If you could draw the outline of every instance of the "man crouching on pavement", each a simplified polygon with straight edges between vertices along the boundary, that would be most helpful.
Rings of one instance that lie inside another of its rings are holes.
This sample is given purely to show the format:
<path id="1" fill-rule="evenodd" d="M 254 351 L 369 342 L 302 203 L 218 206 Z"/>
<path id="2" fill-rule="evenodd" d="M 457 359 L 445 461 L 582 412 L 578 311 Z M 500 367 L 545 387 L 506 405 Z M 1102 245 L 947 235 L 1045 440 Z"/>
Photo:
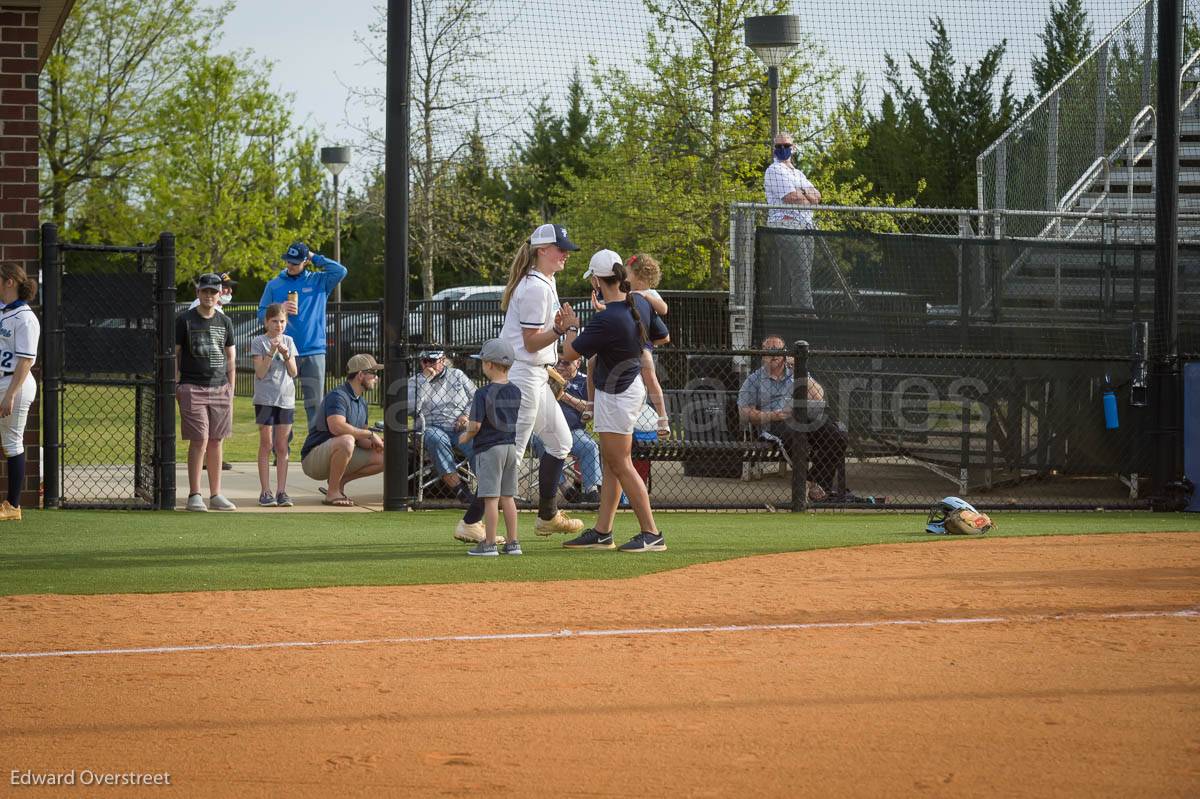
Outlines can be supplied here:
<path id="1" fill-rule="evenodd" d="M 316 422 L 308 434 L 301 452 L 301 465 L 305 474 L 315 480 L 328 480 L 328 492 L 322 504 L 340 507 L 351 507 L 354 503 L 345 494 L 345 484 L 353 480 L 381 473 L 384 467 L 383 440 L 368 428 L 368 404 L 363 395 L 375 387 L 379 380 L 378 371 L 383 368 L 370 354 L 359 354 L 350 358 L 347 364 L 347 380 L 328 393 L 322 402 Z"/>

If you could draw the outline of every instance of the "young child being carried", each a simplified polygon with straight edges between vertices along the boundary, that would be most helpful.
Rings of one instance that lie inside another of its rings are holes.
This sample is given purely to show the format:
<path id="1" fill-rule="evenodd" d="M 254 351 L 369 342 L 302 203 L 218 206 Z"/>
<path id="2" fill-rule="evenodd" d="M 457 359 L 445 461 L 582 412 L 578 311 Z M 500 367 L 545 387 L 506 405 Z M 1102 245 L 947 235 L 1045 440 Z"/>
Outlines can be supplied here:
<path id="1" fill-rule="evenodd" d="M 657 261 L 645 253 L 638 253 L 628 259 L 626 265 L 631 292 L 643 296 L 657 316 L 664 317 L 669 313 L 669 306 L 656 289 L 661 279 L 661 268 Z M 670 438 L 671 430 L 663 390 L 658 380 L 653 359 L 654 344 L 647 343 L 643 352 L 641 374 L 648 398 L 657 412 L 657 434 L 660 439 Z M 605 305 L 594 292 L 591 303 L 597 312 L 605 310 Z M 592 396 L 590 383 L 592 371 L 589 367 L 589 396 Z"/>
<path id="2" fill-rule="evenodd" d="M 261 492 L 258 505 L 266 507 L 289 507 L 293 504 L 286 491 L 288 467 L 288 441 L 294 420 L 295 398 L 294 380 L 299 372 L 295 359 L 296 347 L 292 338 L 284 333 L 288 317 L 284 304 L 270 304 L 264 312 L 265 334 L 254 338 L 251 345 L 255 375 L 253 400 L 256 422 L 259 427 L 259 445 L 257 461 Z M 277 474 L 277 493 L 271 492 L 269 456 L 273 448 L 275 453 Z"/>
<path id="3" fill-rule="evenodd" d="M 475 392 L 469 412 L 467 428 L 460 436 L 460 443 L 473 442 L 474 464 L 477 480 L 476 496 L 484 503 L 485 539 L 467 551 L 472 556 L 498 556 L 497 538 L 499 515 L 502 509 L 507 533 L 502 552 L 507 555 L 522 555 L 518 534 L 518 519 L 514 496 L 516 491 L 519 456 L 515 444 L 515 434 L 522 393 L 518 387 L 508 382 L 508 372 L 516 358 L 512 346 L 497 338 L 485 343 L 476 358 L 482 362 L 483 372 L 490 382 Z"/>

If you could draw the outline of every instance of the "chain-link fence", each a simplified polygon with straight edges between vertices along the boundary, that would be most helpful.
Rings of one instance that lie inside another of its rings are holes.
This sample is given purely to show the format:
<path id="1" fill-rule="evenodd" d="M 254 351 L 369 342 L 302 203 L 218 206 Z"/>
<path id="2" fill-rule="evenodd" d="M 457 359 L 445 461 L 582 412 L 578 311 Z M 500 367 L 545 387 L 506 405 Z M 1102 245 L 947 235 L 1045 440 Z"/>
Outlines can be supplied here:
<path id="1" fill-rule="evenodd" d="M 125 247 L 58 243 L 56 228 L 48 223 L 42 227 L 43 323 L 43 427 L 46 507 L 88 507 L 145 509 L 174 507 L 175 416 L 174 409 L 174 238 L 164 233 L 156 244 Z"/>
<path id="2" fill-rule="evenodd" d="M 1058 508 L 1140 507 L 1145 453 L 1140 450 L 1140 409 L 1130 402 L 1130 362 L 1119 358 L 1008 355 L 776 350 L 685 350 L 661 348 L 656 357 L 672 434 L 661 439 L 656 432 L 656 411 L 648 405 L 634 432 L 634 460 L 657 508 L 747 509 L 860 508 L 924 509 L 946 495 L 963 495 L 985 508 Z M 414 352 L 410 395 L 410 496 L 415 507 L 458 507 L 454 484 L 474 479 L 471 460 L 455 447 L 460 419 L 469 406 L 471 391 L 484 380 L 468 349 L 448 351 L 446 361 L 422 364 Z M 574 438 L 559 494 L 564 507 L 594 507 L 600 475 L 599 448 L 593 433 L 568 401 L 563 407 Z M 526 507 L 537 505 L 539 444 L 535 439 L 521 465 L 517 500 Z M 1103 394 L 1111 391 L 1118 404 L 1118 428 L 1106 428 Z M 583 373 L 564 363 L 564 377 L 577 378 Z M 584 380 L 577 380 L 570 390 L 582 398 Z M 385 411 L 386 424 L 401 424 L 395 413 Z"/>
<path id="3" fill-rule="evenodd" d="M 409 343 L 415 350 L 451 347 L 478 347 L 485 341 L 499 335 L 505 314 L 500 309 L 500 288 L 471 287 L 469 297 L 411 302 L 408 318 Z M 354 354 L 370 353 L 381 363 L 384 359 L 384 309 L 382 300 L 329 302 L 326 313 L 326 392 L 344 378 L 346 361 Z M 682 347 L 716 348 L 729 346 L 728 294 L 722 292 L 700 291 L 663 291 L 662 295 L 669 305 L 672 340 Z M 251 342 L 264 331 L 254 304 L 234 304 L 223 309 L 234 325 L 237 368 L 235 396 L 252 396 L 255 388 Z M 589 297 L 562 297 L 576 308 L 582 321 L 586 322 L 593 313 Z M 383 392 L 378 387 L 367 396 L 372 404 L 382 403 Z"/>

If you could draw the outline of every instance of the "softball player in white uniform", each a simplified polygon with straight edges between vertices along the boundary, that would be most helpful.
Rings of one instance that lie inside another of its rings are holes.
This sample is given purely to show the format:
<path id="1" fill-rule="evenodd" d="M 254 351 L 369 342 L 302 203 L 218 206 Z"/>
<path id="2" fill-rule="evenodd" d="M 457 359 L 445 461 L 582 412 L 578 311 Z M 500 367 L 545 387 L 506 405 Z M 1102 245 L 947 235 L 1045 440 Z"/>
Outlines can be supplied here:
<path id="1" fill-rule="evenodd" d="M 35 362 L 40 334 L 40 322 L 27 302 L 35 297 L 36 285 L 19 265 L 9 263 L 0 264 L 0 301 L 4 306 L 0 313 L 0 440 L 7 460 L 8 490 L 7 498 L 0 504 L 0 521 L 21 520 L 20 496 L 25 474 L 25 456 L 24 433 L 29 410 L 36 397 L 36 383 L 30 371 Z"/>
<path id="2" fill-rule="evenodd" d="M 566 228 L 548 223 L 538 227 L 518 251 L 512 263 L 502 303 L 506 313 L 500 339 L 512 346 L 516 357 L 507 379 L 521 391 L 521 401 L 514 440 L 517 452 L 523 454 L 531 436 L 536 433 L 546 447 L 539 464 L 539 506 L 535 532 L 539 535 L 558 533 L 576 534 L 583 530 L 583 521 L 570 518 L 557 509 L 557 493 L 564 460 L 571 450 L 572 438 L 567 422 L 548 382 L 547 370 L 557 362 L 557 342 L 567 331 L 559 326 L 560 306 L 554 275 L 563 269 L 570 253 L 580 248 L 568 239 Z M 482 501 L 475 500 L 456 528 L 456 538 L 467 540 L 482 532 Z"/>

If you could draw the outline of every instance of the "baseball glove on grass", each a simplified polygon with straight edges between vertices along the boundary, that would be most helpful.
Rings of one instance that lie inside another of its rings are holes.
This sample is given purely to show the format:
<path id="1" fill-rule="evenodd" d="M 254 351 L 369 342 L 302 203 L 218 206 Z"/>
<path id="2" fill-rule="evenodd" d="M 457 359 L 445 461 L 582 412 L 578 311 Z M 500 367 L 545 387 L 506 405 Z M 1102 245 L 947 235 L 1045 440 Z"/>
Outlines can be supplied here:
<path id="1" fill-rule="evenodd" d="M 945 519 L 945 529 L 948 534 L 955 535 L 977 535 L 984 534 L 994 529 L 995 525 L 987 514 L 978 511 L 962 508 L 948 513 Z"/>
<path id="2" fill-rule="evenodd" d="M 547 368 L 548 383 L 556 400 L 560 399 L 565 391 L 567 383 L 566 379 L 554 368 Z"/>

